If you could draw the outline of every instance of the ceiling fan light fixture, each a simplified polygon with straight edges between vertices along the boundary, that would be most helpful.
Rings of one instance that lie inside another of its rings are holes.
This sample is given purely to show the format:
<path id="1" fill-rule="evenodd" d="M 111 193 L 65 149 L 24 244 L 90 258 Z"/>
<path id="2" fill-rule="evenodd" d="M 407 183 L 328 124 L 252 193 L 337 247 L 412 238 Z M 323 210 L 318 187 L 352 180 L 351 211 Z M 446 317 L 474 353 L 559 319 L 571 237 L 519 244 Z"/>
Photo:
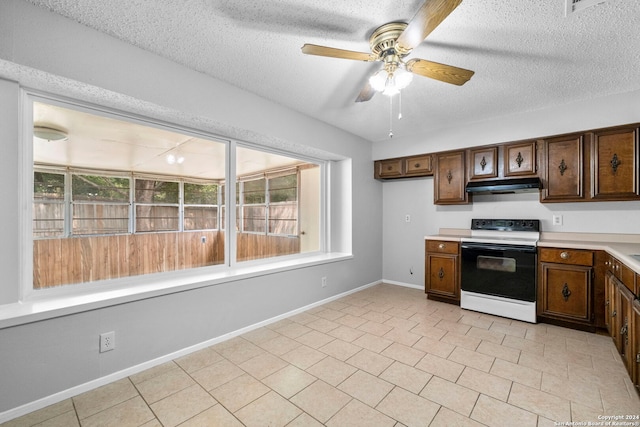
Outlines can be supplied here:
<path id="1" fill-rule="evenodd" d="M 377 91 L 380 92 L 384 91 L 388 78 L 387 72 L 383 68 L 369 78 L 369 82 L 372 88 Z"/>

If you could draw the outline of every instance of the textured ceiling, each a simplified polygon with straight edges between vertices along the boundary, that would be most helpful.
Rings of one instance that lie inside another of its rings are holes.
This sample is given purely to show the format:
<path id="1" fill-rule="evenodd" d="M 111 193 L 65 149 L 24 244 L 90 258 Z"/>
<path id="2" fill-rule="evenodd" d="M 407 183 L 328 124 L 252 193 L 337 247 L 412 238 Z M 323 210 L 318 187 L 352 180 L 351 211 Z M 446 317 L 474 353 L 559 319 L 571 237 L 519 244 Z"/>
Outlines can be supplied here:
<path id="1" fill-rule="evenodd" d="M 273 0 L 251 1 L 225 0 L 82 0 L 26 0 L 78 22 L 264 97 L 372 141 L 388 139 L 390 119 L 388 98 L 378 94 L 368 103 L 353 102 L 369 77 L 380 64 L 303 55 L 299 49 L 305 42 L 369 53 L 368 37 L 375 28 L 386 22 L 411 19 L 424 0 Z M 468 83 L 460 87 L 417 76 L 402 95 L 402 120 L 393 119 L 395 138 L 418 135 L 443 127 L 453 127 L 500 116 L 640 89 L 640 0 L 610 0 L 565 18 L 565 0 L 465 0 L 407 59 L 421 58 L 474 70 L 475 74 Z"/>

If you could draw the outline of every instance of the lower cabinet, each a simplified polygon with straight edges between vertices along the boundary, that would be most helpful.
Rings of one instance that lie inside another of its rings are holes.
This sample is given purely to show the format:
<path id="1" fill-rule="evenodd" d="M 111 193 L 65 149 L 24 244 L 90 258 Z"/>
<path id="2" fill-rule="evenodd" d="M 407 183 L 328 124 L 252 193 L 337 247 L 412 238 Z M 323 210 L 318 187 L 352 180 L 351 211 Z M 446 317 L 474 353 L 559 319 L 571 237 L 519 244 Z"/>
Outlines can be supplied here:
<path id="1" fill-rule="evenodd" d="M 459 264 L 459 254 L 460 246 L 458 242 L 445 241 L 427 240 L 425 246 L 425 291 L 429 298 L 454 303 L 459 303 L 460 297 Z"/>
<path id="2" fill-rule="evenodd" d="M 631 342 L 630 355 L 632 367 L 631 373 L 632 381 L 640 394 L 640 300 L 637 299 L 632 302 L 631 323 L 631 328 L 629 333 Z"/>
<path id="3" fill-rule="evenodd" d="M 631 344 L 632 333 L 632 304 L 635 296 L 630 292 L 624 284 L 614 277 L 611 277 L 614 288 L 614 293 L 615 303 L 614 305 L 615 315 L 612 319 L 612 329 L 615 333 L 613 337 L 616 347 L 629 374 L 633 373 L 635 361 L 635 354 L 633 354 L 633 348 Z"/>
<path id="4" fill-rule="evenodd" d="M 593 307 L 593 251 L 587 251 L 570 249 L 540 248 L 540 261 L 538 296 L 538 317 L 542 320 L 571 325 L 582 329 L 595 331 L 595 319 Z"/>

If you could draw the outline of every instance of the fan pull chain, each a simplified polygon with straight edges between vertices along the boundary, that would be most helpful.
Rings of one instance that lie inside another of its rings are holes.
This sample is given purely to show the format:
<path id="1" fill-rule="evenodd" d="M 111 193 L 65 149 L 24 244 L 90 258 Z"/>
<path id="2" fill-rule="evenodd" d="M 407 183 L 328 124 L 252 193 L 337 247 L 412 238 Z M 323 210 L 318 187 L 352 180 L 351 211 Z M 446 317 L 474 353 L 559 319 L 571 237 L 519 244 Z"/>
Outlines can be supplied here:
<path id="1" fill-rule="evenodd" d="M 393 132 L 392 128 L 393 118 L 393 101 L 392 103 L 393 97 L 391 96 L 389 96 L 390 105 L 389 108 L 389 138 L 393 138 Z"/>
<path id="2" fill-rule="evenodd" d="M 398 95 L 399 97 L 399 105 L 398 120 L 401 120 L 402 118 L 402 91 L 400 91 Z"/>

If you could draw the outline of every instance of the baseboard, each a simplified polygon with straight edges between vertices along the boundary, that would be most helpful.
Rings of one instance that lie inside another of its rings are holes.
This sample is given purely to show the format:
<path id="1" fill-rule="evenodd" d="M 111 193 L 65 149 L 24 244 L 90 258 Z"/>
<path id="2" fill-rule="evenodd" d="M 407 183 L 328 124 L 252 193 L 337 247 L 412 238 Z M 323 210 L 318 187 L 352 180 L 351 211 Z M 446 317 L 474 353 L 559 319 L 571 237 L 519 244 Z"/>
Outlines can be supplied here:
<path id="1" fill-rule="evenodd" d="M 406 287 L 415 289 L 424 290 L 424 286 L 417 285 L 408 283 L 395 281 L 384 279 L 381 281 L 386 284 L 390 284 L 393 285 Z"/>
<path id="2" fill-rule="evenodd" d="M 390 282 L 379 280 L 310 304 L 274 317 L 217 337 L 177 351 L 131 367 L 65 390 L 54 394 L 0 413 L 0 424 L 46 407 L 102 386 L 130 376 L 159 365 L 246 333 L 256 329 L 303 312 L 313 308 L 333 301 L 376 285 Z"/>

